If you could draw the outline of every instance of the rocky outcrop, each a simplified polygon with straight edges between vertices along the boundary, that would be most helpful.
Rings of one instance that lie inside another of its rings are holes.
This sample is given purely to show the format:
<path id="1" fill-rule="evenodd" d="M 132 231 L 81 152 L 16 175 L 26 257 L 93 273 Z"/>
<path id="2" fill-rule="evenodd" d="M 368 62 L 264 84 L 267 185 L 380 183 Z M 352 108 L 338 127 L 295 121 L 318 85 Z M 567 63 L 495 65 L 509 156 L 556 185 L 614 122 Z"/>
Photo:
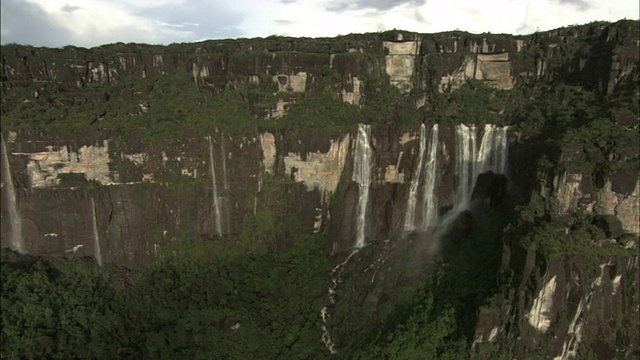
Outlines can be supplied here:
<path id="1" fill-rule="evenodd" d="M 562 172 L 554 176 L 550 187 L 545 186 L 549 181 L 545 174 L 541 174 L 539 193 L 546 202 L 549 209 L 554 213 L 558 215 L 568 214 L 572 211 L 579 211 L 599 215 L 614 215 L 621 221 L 624 231 L 640 235 L 640 180 L 636 174 L 623 172 L 614 174 L 606 180 L 601 189 L 594 185 L 591 174 Z M 614 187 L 617 191 L 613 191 Z"/>
<path id="2" fill-rule="evenodd" d="M 640 300 L 638 293 L 638 257 L 626 255 L 599 256 L 597 262 L 593 262 L 594 257 L 582 255 L 545 255 L 511 243 L 509 254 L 507 272 L 510 276 L 510 289 L 504 299 L 494 307 L 487 307 L 481 314 L 474 344 L 476 359 L 491 359 L 491 344 L 498 345 L 516 358 L 531 356 L 560 360 L 581 358 L 589 354 L 598 358 L 632 358 L 640 352 L 638 341 L 640 334 L 636 325 L 640 319 L 638 311 Z"/>

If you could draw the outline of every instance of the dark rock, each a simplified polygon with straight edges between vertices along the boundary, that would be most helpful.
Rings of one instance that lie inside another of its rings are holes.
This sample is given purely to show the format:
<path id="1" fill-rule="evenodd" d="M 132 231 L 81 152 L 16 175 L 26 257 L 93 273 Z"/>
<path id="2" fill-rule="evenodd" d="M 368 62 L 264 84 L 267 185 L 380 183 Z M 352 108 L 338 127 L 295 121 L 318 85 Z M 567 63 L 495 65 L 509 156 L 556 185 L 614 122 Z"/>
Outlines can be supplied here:
<path id="1" fill-rule="evenodd" d="M 623 234 L 623 227 L 621 221 L 614 215 L 599 215 L 594 218 L 593 223 L 597 226 L 603 229 L 608 239 L 609 238 L 620 239 Z"/>
<path id="2" fill-rule="evenodd" d="M 484 206 L 493 207 L 499 206 L 503 201 L 506 195 L 508 180 L 506 176 L 502 174 L 496 174 L 490 171 L 488 171 L 479 175 L 472 193 L 472 202 L 481 202 Z"/>

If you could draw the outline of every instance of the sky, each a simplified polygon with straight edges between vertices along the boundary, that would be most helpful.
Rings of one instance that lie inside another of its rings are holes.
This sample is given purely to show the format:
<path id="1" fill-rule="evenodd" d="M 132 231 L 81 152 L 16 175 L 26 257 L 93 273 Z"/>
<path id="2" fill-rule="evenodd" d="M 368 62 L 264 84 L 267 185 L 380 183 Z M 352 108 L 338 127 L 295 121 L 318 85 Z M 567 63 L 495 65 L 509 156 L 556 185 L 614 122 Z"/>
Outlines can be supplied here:
<path id="1" fill-rule="evenodd" d="M 399 29 L 423 33 L 433 33 L 458 29 L 475 33 L 491 32 L 496 33 L 525 34 L 594 21 L 616 21 L 622 19 L 639 19 L 639 0 L 372 0 L 0 0 L 0 44 L 15 43 L 37 46 L 60 47 L 68 45 L 92 47 L 115 42 L 161 44 L 202 41 L 208 39 L 266 37 L 272 35 L 321 37 Z"/>

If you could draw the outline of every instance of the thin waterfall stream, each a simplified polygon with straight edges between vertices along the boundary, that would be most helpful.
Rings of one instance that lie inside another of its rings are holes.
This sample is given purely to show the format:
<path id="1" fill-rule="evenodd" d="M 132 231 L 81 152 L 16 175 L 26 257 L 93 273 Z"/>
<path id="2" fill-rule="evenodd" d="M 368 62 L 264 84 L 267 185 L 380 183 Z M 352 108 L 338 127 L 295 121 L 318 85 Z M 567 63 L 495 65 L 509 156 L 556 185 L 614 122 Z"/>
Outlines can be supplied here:
<path id="1" fill-rule="evenodd" d="M 91 204 L 93 224 L 94 246 L 94 257 L 96 262 L 101 268 L 103 263 L 102 258 L 100 242 L 96 216 L 96 210 L 95 203 L 93 198 L 91 198 Z"/>
<path id="2" fill-rule="evenodd" d="M 216 180 L 214 161 L 213 148 L 211 136 L 208 137 L 209 147 L 210 167 L 212 182 L 212 189 L 213 203 L 214 217 L 216 228 L 216 232 L 218 236 L 222 236 L 223 233 L 222 228 L 221 214 L 219 201 Z"/>
<path id="3" fill-rule="evenodd" d="M 437 209 L 438 199 L 437 195 L 435 191 L 438 175 L 437 166 L 438 143 L 438 124 L 434 124 L 431 131 L 430 143 L 428 161 L 425 168 L 424 183 L 422 195 L 422 207 L 423 213 L 420 228 L 422 231 L 426 231 L 434 223 L 437 218 L 438 213 Z"/>
<path id="4" fill-rule="evenodd" d="M 356 248 L 362 248 L 365 244 L 365 235 L 367 215 L 367 211 L 371 182 L 371 162 L 372 158 L 371 137 L 371 125 L 359 124 L 354 158 L 354 167 L 352 180 L 359 184 L 358 205 L 357 211 Z"/>
<path id="5" fill-rule="evenodd" d="M 408 232 L 416 229 L 416 204 L 422 171 L 424 154 L 426 147 L 426 126 L 421 123 L 420 131 L 418 163 L 412 179 L 410 185 L 409 195 L 407 201 L 407 205 L 405 215 L 404 230 Z"/>
<path id="6" fill-rule="evenodd" d="M 3 164 L 2 179 L 3 184 L 6 189 L 7 198 L 9 203 L 8 208 L 9 217 L 11 229 L 11 245 L 12 249 L 20 253 L 24 253 L 24 241 L 22 233 L 22 219 L 17 207 L 16 195 L 14 186 L 12 180 L 9 160 L 8 159 L 8 152 L 3 136 L 1 140 L 2 144 L 2 160 Z"/>

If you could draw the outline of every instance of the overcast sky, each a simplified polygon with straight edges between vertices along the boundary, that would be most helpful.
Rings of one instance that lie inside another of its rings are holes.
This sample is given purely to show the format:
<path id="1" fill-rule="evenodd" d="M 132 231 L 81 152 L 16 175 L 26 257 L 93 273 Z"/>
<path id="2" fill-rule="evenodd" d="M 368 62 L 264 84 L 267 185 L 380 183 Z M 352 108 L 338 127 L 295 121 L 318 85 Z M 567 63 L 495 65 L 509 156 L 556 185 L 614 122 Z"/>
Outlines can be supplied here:
<path id="1" fill-rule="evenodd" d="M 640 8 L 637 0 L 323 0 L 0 0 L 1 44 L 14 43 L 55 47 L 70 45 L 88 47 L 117 42 L 139 42 L 155 44 L 164 44 L 212 39 L 247 37 L 264 37 L 275 34 L 280 35 L 317 37 L 353 33 L 373 32 L 395 28 L 424 33 L 430 33 L 457 29 L 477 33 L 485 32 L 521 34 L 602 20 L 638 19 Z"/>

